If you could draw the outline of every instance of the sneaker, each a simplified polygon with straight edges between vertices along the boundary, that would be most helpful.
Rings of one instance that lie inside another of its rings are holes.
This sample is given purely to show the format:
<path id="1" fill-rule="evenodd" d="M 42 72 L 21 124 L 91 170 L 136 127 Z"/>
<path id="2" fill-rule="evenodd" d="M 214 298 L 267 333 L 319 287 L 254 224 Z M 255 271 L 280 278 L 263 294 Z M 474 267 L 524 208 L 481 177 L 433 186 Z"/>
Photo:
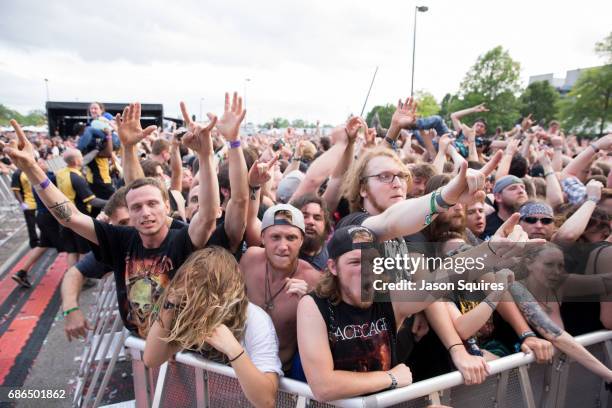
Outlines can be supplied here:
<path id="1" fill-rule="evenodd" d="M 16 281 L 19 285 L 25 288 L 31 288 L 32 285 L 28 279 L 27 272 L 24 270 L 19 270 L 16 274 L 12 276 L 12 279 Z"/>

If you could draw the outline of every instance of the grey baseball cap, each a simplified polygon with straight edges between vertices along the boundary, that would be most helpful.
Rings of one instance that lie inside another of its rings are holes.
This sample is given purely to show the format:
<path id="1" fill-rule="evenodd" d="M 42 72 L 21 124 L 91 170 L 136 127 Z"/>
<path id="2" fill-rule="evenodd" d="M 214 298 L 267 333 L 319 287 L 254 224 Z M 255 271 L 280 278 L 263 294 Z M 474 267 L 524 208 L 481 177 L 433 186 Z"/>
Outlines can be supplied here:
<path id="1" fill-rule="evenodd" d="M 274 225 L 290 225 L 299 228 L 305 234 L 305 224 L 302 212 L 294 206 L 287 204 L 277 204 L 267 209 L 264 214 L 262 219 L 261 228 L 262 233 L 267 228 Z M 290 214 L 290 220 L 285 218 L 277 218 L 276 214 L 284 210 Z"/>

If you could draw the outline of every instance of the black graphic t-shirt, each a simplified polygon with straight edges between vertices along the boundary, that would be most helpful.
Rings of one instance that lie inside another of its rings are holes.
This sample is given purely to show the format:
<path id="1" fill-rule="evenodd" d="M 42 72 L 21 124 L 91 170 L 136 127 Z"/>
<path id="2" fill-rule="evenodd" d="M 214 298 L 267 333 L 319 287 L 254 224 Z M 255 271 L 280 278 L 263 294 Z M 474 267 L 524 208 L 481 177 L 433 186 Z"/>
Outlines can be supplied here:
<path id="1" fill-rule="evenodd" d="M 92 249 L 97 260 L 112 267 L 115 274 L 119 309 L 126 328 L 144 338 L 147 334 L 148 318 L 155 303 L 174 275 L 177 269 L 195 249 L 188 233 L 188 226 L 178 229 L 171 229 L 159 248 L 150 249 L 143 246 L 142 241 L 136 229 L 131 227 L 114 226 L 94 220 L 95 229 L 99 245 L 91 245 Z"/>
<path id="2" fill-rule="evenodd" d="M 395 335 L 396 331 L 395 318 L 391 303 L 375 302 L 368 309 L 363 309 L 341 302 L 337 305 L 333 305 L 329 300 L 318 297 L 315 293 L 309 293 L 314 300 L 327 326 L 329 343 L 334 363 L 334 369 L 357 372 L 382 371 L 389 370 L 397 364 Z"/>

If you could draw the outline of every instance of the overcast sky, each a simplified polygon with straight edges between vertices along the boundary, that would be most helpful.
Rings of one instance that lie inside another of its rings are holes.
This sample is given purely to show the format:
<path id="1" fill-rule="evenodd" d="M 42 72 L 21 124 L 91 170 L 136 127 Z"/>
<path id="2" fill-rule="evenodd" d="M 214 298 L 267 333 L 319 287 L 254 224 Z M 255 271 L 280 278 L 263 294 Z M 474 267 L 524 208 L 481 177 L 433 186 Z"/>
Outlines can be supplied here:
<path id="1" fill-rule="evenodd" d="M 193 113 L 199 116 L 201 102 L 204 112 L 222 113 L 223 91 L 228 90 L 247 91 L 248 121 L 262 123 L 276 116 L 335 124 L 344 120 L 349 113 L 359 114 L 376 65 L 379 71 L 366 109 L 409 95 L 415 0 L 363 2 L 333 0 L 300 2 L 276 0 L 260 1 L 108 1 L 102 2 L 8 0 L 3 2 L 0 18 L 0 103 L 25 113 L 32 109 L 43 109 L 46 97 L 44 78 L 48 78 L 50 99 L 56 101 L 87 101 L 164 103 L 165 115 L 178 116 L 178 101 L 185 100 Z M 446 92 L 456 92 L 463 77 L 479 55 L 501 44 L 521 66 L 521 78 L 525 86 L 530 75 L 549 73 L 564 76 L 566 70 L 599 65 L 603 62 L 593 51 L 594 45 L 611 31 L 612 1 L 557 1 L 423 0 L 417 4 L 429 6 L 429 11 L 418 15 L 415 80 L 415 88 L 431 91 L 439 102 Z"/>

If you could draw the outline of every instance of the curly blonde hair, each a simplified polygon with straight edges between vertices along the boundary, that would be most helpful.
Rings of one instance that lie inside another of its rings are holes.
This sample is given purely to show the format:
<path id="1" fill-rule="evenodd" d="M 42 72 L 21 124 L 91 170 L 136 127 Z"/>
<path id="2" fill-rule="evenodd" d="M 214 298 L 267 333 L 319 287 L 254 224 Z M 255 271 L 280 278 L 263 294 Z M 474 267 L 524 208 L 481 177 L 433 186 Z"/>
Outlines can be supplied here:
<path id="1" fill-rule="evenodd" d="M 363 207 L 363 198 L 360 193 L 363 185 L 368 181 L 364 179 L 367 163 L 376 157 L 383 156 L 388 157 L 397 163 L 403 173 L 408 174 L 407 185 L 409 190 L 412 183 L 412 177 L 407 167 L 391 149 L 380 146 L 366 151 L 354 162 L 349 170 L 348 175 L 345 179 L 343 194 L 345 198 L 349 201 L 350 211 L 352 212 L 361 211 Z"/>
<path id="2" fill-rule="evenodd" d="M 160 310 L 170 297 L 177 306 L 174 320 L 165 341 L 177 343 L 183 348 L 205 353 L 212 359 L 223 360 L 223 356 L 209 345 L 205 341 L 219 325 L 225 324 L 239 341 L 243 338 L 245 329 L 248 303 L 243 277 L 235 258 L 223 248 L 212 246 L 195 252 L 185 261 L 158 300 L 154 310 Z M 157 318 L 153 313 L 150 324 Z"/>

